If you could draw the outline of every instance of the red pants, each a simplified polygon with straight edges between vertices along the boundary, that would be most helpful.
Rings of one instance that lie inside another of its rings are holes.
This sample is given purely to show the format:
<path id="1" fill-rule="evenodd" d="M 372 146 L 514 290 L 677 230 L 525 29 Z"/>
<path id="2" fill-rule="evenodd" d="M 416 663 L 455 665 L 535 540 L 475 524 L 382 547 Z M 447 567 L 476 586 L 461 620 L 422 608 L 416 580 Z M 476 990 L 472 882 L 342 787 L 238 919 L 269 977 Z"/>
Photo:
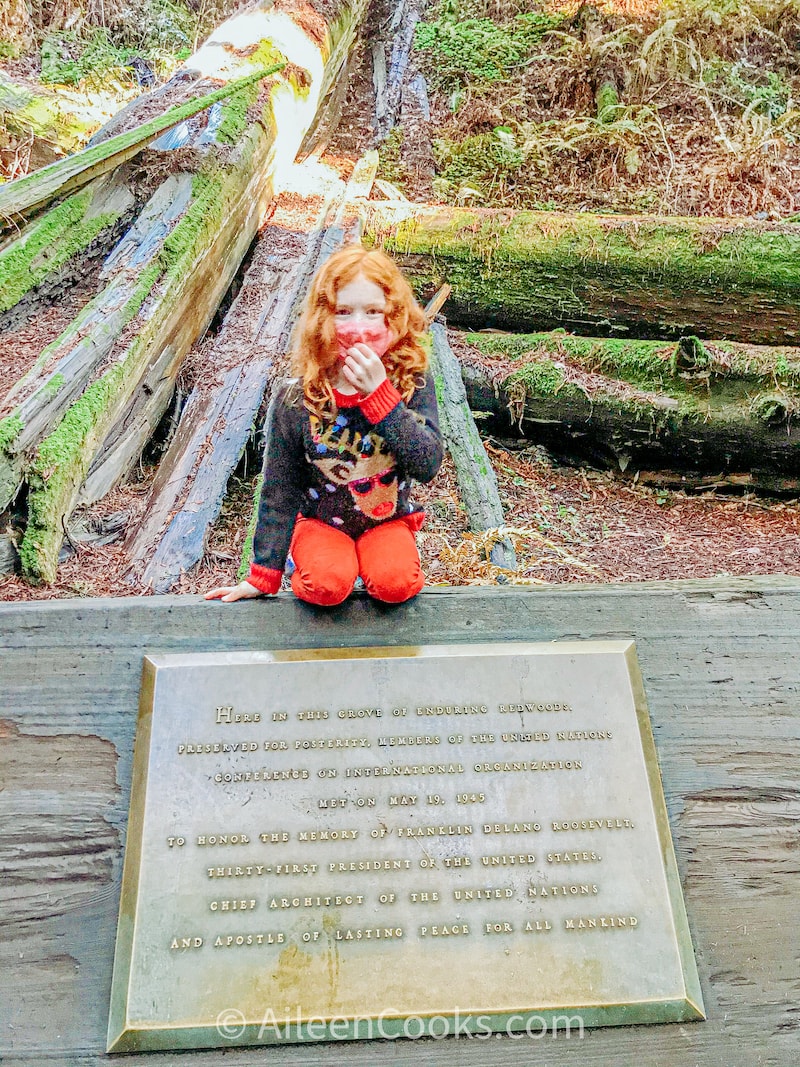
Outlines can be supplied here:
<path id="1" fill-rule="evenodd" d="M 414 533 L 404 520 L 390 520 L 368 531 L 355 540 L 344 532 L 315 519 L 298 517 L 289 551 L 296 566 L 292 576 L 292 588 L 300 599 L 320 606 L 334 606 L 344 601 L 352 591 L 356 578 L 360 575 L 369 594 L 378 600 L 390 603 L 400 603 L 416 595 L 424 584 Z"/>

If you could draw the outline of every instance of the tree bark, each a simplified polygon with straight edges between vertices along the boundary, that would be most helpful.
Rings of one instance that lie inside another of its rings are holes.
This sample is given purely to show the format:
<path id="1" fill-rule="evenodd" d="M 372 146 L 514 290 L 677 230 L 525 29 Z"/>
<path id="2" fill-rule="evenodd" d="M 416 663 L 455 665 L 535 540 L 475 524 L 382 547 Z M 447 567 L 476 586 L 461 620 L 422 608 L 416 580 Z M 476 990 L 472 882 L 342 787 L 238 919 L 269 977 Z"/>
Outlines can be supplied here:
<path id="1" fill-rule="evenodd" d="M 622 217 L 372 203 L 365 214 L 365 237 L 393 254 L 419 291 L 426 296 L 447 281 L 453 286 L 447 314 L 453 324 L 529 331 L 565 327 L 579 333 L 671 339 L 690 334 L 757 344 L 795 344 L 800 338 L 800 228 L 796 224 L 708 218 Z"/>
<path id="2" fill-rule="evenodd" d="M 268 93 L 235 94 L 211 138 L 197 140 L 202 152 L 198 172 L 191 176 L 191 199 L 175 225 L 164 232 L 144 272 L 132 271 L 126 307 L 135 311 L 113 344 L 107 365 L 40 446 L 28 473 L 28 524 L 21 554 L 24 571 L 34 580 L 53 581 L 64 524 L 79 498 L 80 488 L 102 444 L 126 410 L 135 391 L 151 365 L 169 349 L 174 353 L 164 373 L 173 380 L 188 349 L 205 331 L 263 217 L 271 196 L 276 161 L 291 159 L 350 46 L 365 7 L 365 0 L 355 0 L 342 6 L 336 23 L 327 27 L 311 6 L 292 1 L 270 5 L 265 1 L 259 8 L 250 10 L 220 27 L 191 62 L 204 76 L 233 79 L 260 61 L 258 52 L 279 50 L 290 60 L 286 78 L 275 80 Z M 240 34 L 249 32 L 245 48 Z"/>
<path id="3" fill-rule="evenodd" d="M 562 453 L 577 454 L 622 471 L 660 467 L 726 475 L 750 471 L 755 485 L 800 474 L 800 428 L 793 417 L 800 409 L 800 349 L 761 350 L 723 343 L 681 345 L 585 338 L 559 333 L 510 338 L 489 334 L 464 336 L 466 348 L 460 347 L 467 393 L 472 408 L 497 413 L 504 423 Z M 694 370 L 685 370 L 692 358 Z"/>

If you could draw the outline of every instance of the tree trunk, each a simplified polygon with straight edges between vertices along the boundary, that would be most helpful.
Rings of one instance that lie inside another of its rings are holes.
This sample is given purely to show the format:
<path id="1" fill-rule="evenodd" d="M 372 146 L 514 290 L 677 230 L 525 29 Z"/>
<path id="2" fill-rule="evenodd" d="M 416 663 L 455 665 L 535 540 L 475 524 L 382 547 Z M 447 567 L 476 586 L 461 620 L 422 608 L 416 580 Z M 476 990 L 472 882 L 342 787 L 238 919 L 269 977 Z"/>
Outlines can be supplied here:
<path id="1" fill-rule="evenodd" d="M 478 327 L 490 326 L 524 331 L 564 326 L 579 333 L 673 339 L 686 334 L 725 338 L 755 344 L 795 344 L 800 338 L 800 228 L 795 224 L 707 218 L 620 217 L 391 204 L 373 202 L 365 215 L 365 238 L 382 245 L 395 256 L 419 292 L 426 295 L 448 281 L 454 289 L 447 308 L 451 322 Z"/>
<path id="2" fill-rule="evenodd" d="M 694 338 L 678 345 L 575 337 L 559 333 L 508 338 L 495 334 L 466 334 L 458 348 L 471 407 L 500 414 L 507 428 L 511 426 L 559 451 L 587 457 L 603 466 L 613 465 L 622 471 L 658 467 L 729 474 L 750 470 L 756 484 L 800 474 L 800 429 L 792 418 L 800 409 L 800 349 L 757 349 L 723 343 L 703 345 Z"/>
<path id="3" fill-rule="evenodd" d="M 200 158 L 197 172 L 191 176 L 190 202 L 173 227 L 163 227 L 161 239 L 149 247 L 150 258 L 144 271 L 129 270 L 125 310 L 134 309 L 123 331 L 119 330 L 102 371 L 40 446 L 29 470 L 29 519 L 21 554 L 24 571 L 33 579 L 53 581 L 64 524 L 77 501 L 82 484 L 102 444 L 130 404 L 130 400 L 151 365 L 172 350 L 163 373 L 173 381 L 184 355 L 207 327 L 262 219 L 271 196 L 276 161 L 290 161 L 348 50 L 365 7 L 365 0 L 342 5 L 336 22 L 328 28 L 311 5 L 290 0 L 273 5 L 266 2 L 221 26 L 191 62 L 203 75 L 232 79 L 279 49 L 290 61 L 285 77 L 260 94 L 257 87 L 235 95 L 224 106 L 213 136 L 196 138 Z"/>

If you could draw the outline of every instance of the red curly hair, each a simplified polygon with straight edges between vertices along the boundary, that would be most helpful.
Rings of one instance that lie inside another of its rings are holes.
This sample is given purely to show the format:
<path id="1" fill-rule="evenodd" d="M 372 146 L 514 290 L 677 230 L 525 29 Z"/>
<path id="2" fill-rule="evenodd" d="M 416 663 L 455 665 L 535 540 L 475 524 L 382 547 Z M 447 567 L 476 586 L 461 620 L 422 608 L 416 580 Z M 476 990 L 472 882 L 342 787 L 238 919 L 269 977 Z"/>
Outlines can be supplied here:
<path id="1" fill-rule="evenodd" d="M 301 317 L 294 331 L 292 346 L 292 369 L 302 381 L 305 406 L 319 417 L 333 414 L 337 411 L 331 381 L 337 367 L 338 353 L 335 332 L 335 314 L 338 291 L 361 275 L 382 289 L 386 298 L 386 322 L 396 339 L 382 358 L 388 378 L 407 402 L 421 383 L 429 360 L 420 339 L 426 330 L 426 321 L 409 285 L 392 259 L 379 249 L 367 249 L 355 243 L 332 254 L 312 280 Z"/>

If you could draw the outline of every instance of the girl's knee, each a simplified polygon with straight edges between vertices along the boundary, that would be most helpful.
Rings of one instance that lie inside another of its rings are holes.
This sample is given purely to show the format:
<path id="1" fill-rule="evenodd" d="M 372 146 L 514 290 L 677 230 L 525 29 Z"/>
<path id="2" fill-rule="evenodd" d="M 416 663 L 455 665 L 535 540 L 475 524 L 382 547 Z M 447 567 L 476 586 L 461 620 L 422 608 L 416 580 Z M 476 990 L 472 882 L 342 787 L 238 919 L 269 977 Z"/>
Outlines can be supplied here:
<path id="1" fill-rule="evenodd" d="M 362 575 L 367 593 L 374 598 L 385 603 L 402 603 L 412 598 L 418 594 L 424 585 L 424 577 L 421 571 L 417 566 L 416 573 L 410 575 L 407 570 L 400 571 L 396 569 L 388 568 L 381 573 L 374 573 Z"/>
<path id="2" fill-rule="evenodd" d="M 352 592 L 356 577 L 355 572 L 352 576 L 342 573 L 308 573 L 301 575 L 299 570 L 295 570 L 292 579 L 292 588 L 298 598 L 318 606 L 331 607 L 342 603 Z"/>

